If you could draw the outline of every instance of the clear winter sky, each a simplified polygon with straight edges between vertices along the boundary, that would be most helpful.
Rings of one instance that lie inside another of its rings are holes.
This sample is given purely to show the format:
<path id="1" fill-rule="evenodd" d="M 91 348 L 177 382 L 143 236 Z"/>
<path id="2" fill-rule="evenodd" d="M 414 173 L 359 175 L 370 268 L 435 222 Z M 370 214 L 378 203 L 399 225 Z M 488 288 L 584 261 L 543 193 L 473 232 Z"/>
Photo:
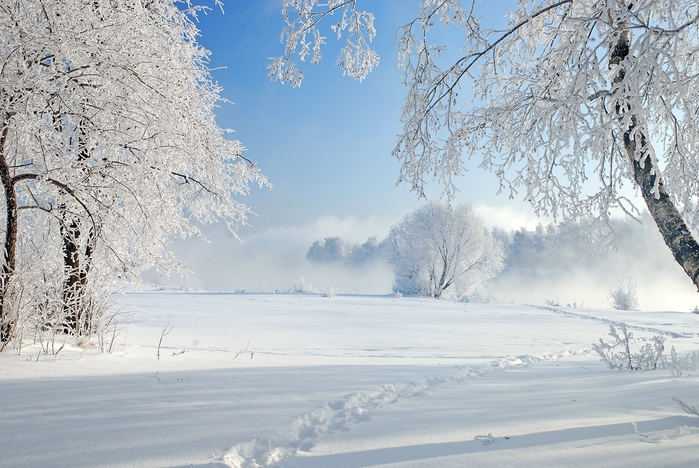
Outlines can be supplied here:
<path id="1" fill-rule="evenodd" d="M 343 75 L 341 69 L 334 65 L 339 46 L 329 27 L 333 18 L 325 25 L 328 38 L 320 66 L 302 64 L 306 77 L 300 89 L 273 82 L 267 76 L 268 58 L 284 53 L 278 37 L 284 24 L 281 12 L 281 0 L 225 0 L 225 15 L 215 10 L 200 19 L 201 43 L 212 52 L 211 68 L 226 67 L 213 73 L 214 77 L 224 88 L 223 95 L 236 104 L 222 106 L 218 113 L 220 126 L 235 129 L 237 138 L 249 149 L 247 155 L 258 163 L 274 185 L 272 192 L 255 191 L 248 200 L 260 217 L 253 221 L 256 227 L 313 222 L 323 216 L 365 219 L 374 216 L 393 222 L 416 206 L 416 197 L 405 184 L 395 188 L 399 165 L 390 155 L 401 127 L 399 122 L 405 93 L 397 63 L 396 42 L 391 40 L 397 27 L 412 19 L 418 0 L 364 0 L 359 3 L 376 14 L 378 32 L 373 44 L 381 56 L 381 64 L 361 83 Z M 512 206 L 505 198 L 497 201 L 494 197 L 497 187 L 493 176 L 478 170 L 461 181 L 462 198 L 477 204 L 496 203 L 501 207 Z M 502 20 L 510 0 L 490 1 L 484 11 Z M 434 196 L 438 195 L 438 187 L 434 186 Z M 519 222 L 530 221 L 524 217 Z"/>
<path id="2" fill-rule="evenodd" d="M 413 19 L 418 0 L 361 0 L 359 5 L 375 13 L 377 34 L 372 44 L 382 58 L 380 64 L 361 84 L 344 75 L 334 63 L 341 46 L 326 23 L 324 31 L 328 37 L 321 63 L 315 68 L 310 63 L 300 64 L 306 76 L 300 89 L 269 80 L 267 73 L 269 58 L 285 52 L 278 38 L 284 25 L 280 0 L 225 0 L 225 15 L 215 8 L 199 19 L 200 43 L 212 52 L 210 63 L 214 78 L 223 88 L 223 96 L 235 104 L 223 104 L 217 113 L 220 126 L 231 129 L 247 149 L 246 157 L 255 160 L 274 186 L 272 190 L 253 187 L 250 196 L 242 198 L 256 213 L 238 232 L 241 243 L 220 224 L 205 228 L 209 245 L 198 239 L 174 242 L 179 255 L 193 271 L 188 280 L 159 278 L 150 271 L 145 278 L 166 284 L 214 290 L 287 291 L 301 276 L 321 289 L 332 287 L 343 293 L 385 293 L 391 290 L 392 275 L 385 267 L 351 271 L 337 267 L 311 265 L 304 259 L 311 242 L 328 237 L 340 237 L 353 242 L 363 242 L 370 236 L 385 237 L 389 227 L 422 203 L 406 184 L 396 185 L 400 163 L 390 156 L 400 129 L 401 109 L 406 92 L 397 63 L 397 44 L 391 40 L 397 28 Z M 475 205 L 487 225 L 506 229 L 533 228 L 538 221 L 529 205 L 497 194 L 498 185 L 494 176 L 477 168 L 475 164 L 459 181 L 457 202 L 466 201 Z M 478 5 L 489 27 L 506 27 L 505 15 L 515 4 L 514 0 L 487 0 Z M 457 53 L 461 33 L 455 29 L 449 37 L 440 37 Z M 603 307 L 609 286 L 605 283 L 598 295 Z M 441 188 L 433 184 L 428 195 L 437 199 Z M 670 252 L 659 252 L 663 259 L 671 263 Z M 674 271 L 683 282 L 681 271 Z"/>

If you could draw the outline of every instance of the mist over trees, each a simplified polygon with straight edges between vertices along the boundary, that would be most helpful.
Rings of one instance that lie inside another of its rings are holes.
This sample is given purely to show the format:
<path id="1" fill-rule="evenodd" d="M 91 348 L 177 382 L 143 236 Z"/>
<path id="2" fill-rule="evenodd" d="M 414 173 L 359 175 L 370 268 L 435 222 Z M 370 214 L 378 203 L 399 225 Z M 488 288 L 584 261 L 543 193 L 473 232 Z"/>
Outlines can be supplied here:
<path id="1" fill-rule="evenodd" d="M 328 263 L 341 263 L 350 266 L 360 266 L 384 259 L 385 257 L 386 246 L 385 242 L 379 242 L 377 237 L 374 236 L 369 238 L 363 244 L 355 243 L 351 243 L 338 237 L 328 237 L 323 240 L 318 240 L 313 243 L 306 254 L 306 258 L 309 262 L 317 264 Z"/>
<path id="2" fill-rule="evenodd" d="M 523 281 L 532 281 L 547 276 L 558 276 L 573 275 L 583 271 L 607 271 L 619 276 L 626 270 L 642 270 L 650 268 L 657 263 L 659 255 L 656 249 L 663 244 L 658 243 L 658 234 L 653 231 L 653 220 L 647 215 L 642 217 L 642 223 L 627 219 L 611 219 L 608 226 L 603 227 L 591 222 L 568 221 L 556 224 L 538 225 L 532 230 L 523 228 L 510 232 L 497 228 L 493 230 L 494 236 L 503 242 L 507 258 L 506 265 L 500 275 L 504 276 L 518 276 Z M 614 234 L 609 232 L 610 227 Z"/>
<path id="3" fill-rule="evenodd" d="M 593 305 L 597 307 L 610 307 L 609 293 L 619 284 L 637 284 L 639 300 L 642 306 L 659 308 L 670 307 L 665 304 L 682 302 L 680 298 L 691 300 L 691 282 L 667 253 L 661 236 L 649 215 L 641 215 L 642 223 L 629 219 L 612 218 L 609 223 L 615 234 L 611 235 L 607 230 L 589 222 L 568 222 L 537 226 L 532 229 L 520 229 L 510 232 L 495 228 L 494 235 L 503 241 L 508 258 L 505 269 L 494 279 L 491 292 L 495 299 L 541 304 L 547 301 L 564 305 Z M 664 299 L 657 296 L 658 289 L 668 294 Z"/>
<path id="4" fill-rule="evenodd" d="M 676 261 L 699 288 L 699 247 L 688 227 L 699 225 L 699 178 L 699 127 L 695 124 L 699 109 L 699 11 L 695 0 L 546 0 L 519 2 L 502 29 L 484 28 L 477 0 L 416 1 L 419 9 L 415 19 L 397 29 L 398 56 L 408 90 L 402 116 L 404 129 L 392 154 L 403 164 L 398 177 L 422 197 L 430 177 L 442 185 L 448 199 L 457 191 L 453 178 L 464 173 L 466 159 L 477 158 L 480 167 L 494 173 L 500 181 L 500 192 L 531 202 L 537 213 L 565 219 L 593 219 L 606 224 L 615 210 L 637 218 L 641 211 L 623 189 L 628 182 L 636 189 Z M 286 53 L 272 62 L 270 77 L 298 86 L 304 76 L 292 60 L 297 52 L 302 60 L 313 51 L 311 63 L 317 64 L 325 38 L 320 28 L 323 19 L 336 12 L 342 17 L 332 28 L 347 43 L 336 63 L 349 75 L 361 80 L 379 61 L 367 42 L 374 35 L 373 16 L 359 8 L 360 0 L 337 2 L 283 0 L 286 25 L 282 37 Z M 464 31 L 457 60 L 442 59 L 446 46 L 438 43 L 440 26 L 452 26 Z"/>
<path id="5" fill-rule="evenodd" d="M 546 271 L 563 269 L 576 271 L 590 269 L 603 264 L 606 257 L 613 254 L 618 247 L 606 229 L 600 229 L 596 224 L 585 224 L 573 221 L 561 222 L 563 223 L 545 225 L 539 224 L 532 231 L 524 228 L 509 232 L 497 228 L 493 230 L 494 235 L 504 243 L 507 260 L 503 274 L 510 273 L 521 275 L 531 274 L 536 275 Z M 624 233 L 633 228 L 623 221 L 611 219 L 610 224 L 615 227 L 615 232 Z"/>
<path id="6" fill-rule="evenodd" d="M 331 263 L 355 267 L 379 261 L 387 262 L 394 272 L 393 290 L 400 293 L 438 298 L 446 297 L 457 299 L 484 289 L 486 285 L 504 266 L 504 255 L 502 243 L 489 232 L 471 206 L 467 204 L 451 207 L 441 202 L 431 202 L 407 215 L 402 221 L 392 226 L 386 238 L 379 242 L 376 237 L 372 237 L 362 244 L 353 244 L 336 237 L 331 237 L 314 242 L 305 256 L 310 263 Z"/>
<path id="7" fill-rule="evenodd" d="M 616 284 L 634 282 L 639 279 L 628 272 L 645 272 L 641 285 L 670 278 L 675 282 L 690 281 L 681 276 L 675 264 L 665 253 L 662 239 L 649 215 L 641 216 L 642 223 L 629 219 L 612 218 L 606 227 L 590 221 L 569 221 L 544 225 L 540 224 L 531 229 L 506 230 L 498 227 L 492 229 L 491 234 L 503 247 L 505 260 L 503 269 L 482 287 L 476 295 L 467 293 L 471 300 L 487 300 L 543 303 L 548 300 L 566 305 L 595 304 L 601 308 L 609 305 L 608 294 Z M 388 237 L 380 240 L 373 236 L 365 244 L 348 242 L 336 236 L 313 242 L 307 253 L 307 260 L 315 265 L 327 265 L 349 276 L 367 274 L 360 267 L 371 268 L 380 264 L 391 266 L 391 247 Z M 417 289 L 395 287 L 407 294 L 420 294 Z M 377 249 L 363 249 L 363 245 L 379 246 Z M 649 298 L 646 294 L 642 303 L 646 304 Z"/>

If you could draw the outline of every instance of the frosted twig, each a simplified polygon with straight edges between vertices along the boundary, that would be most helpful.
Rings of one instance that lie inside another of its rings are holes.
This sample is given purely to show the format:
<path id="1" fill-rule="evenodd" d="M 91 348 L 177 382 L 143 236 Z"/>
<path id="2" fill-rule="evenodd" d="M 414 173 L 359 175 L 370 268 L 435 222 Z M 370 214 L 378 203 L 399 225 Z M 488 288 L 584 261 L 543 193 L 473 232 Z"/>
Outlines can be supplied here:
<path id="1" fill-rule="evenodd" d="M 163 339 L 166 336 L 171 332 L 175 325 L 171 325 L 171 321 L 169 320 L 167 324 L 164 328 L 161 334 L 157 349 L 157 355 L 158 361 L 160 358 L 160 350 Z"/>

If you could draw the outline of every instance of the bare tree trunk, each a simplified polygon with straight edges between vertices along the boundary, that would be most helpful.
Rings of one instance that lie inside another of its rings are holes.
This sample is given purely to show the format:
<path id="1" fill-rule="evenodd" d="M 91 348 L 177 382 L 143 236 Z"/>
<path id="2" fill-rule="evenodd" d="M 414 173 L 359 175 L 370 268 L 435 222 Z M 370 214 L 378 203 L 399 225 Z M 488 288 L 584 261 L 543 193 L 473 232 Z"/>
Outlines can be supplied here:
<path id="1" fill-rule="evenodd" d="M 442 261 L 442 271 L 437 287 L 436 297 L 440 299 L 442 294 L 451 284 L 452 280 L 447 278 L 449 270 L 449 260 L 446 252 L 441 253 Z"/>
<path id="2" fill-rule="evenodd" d="M 60 228 L 64 258 L 64 271 L 65 277 L 63 287 L 62 296 L 64 320 L 64 331 L 78 333 L 81 321 L 81 313 L 79 303 L 81 282 L 80 281 L 80 268 L 79 247 L 76 241 L 79 237 L 80 233 L 77 222 L 73 219 L 69 219 L 64 210 L 63 219 Z"/>
<path id="3" fill-rule="evenodd" d="M 81 234 L 79 225 L 75 219 L 65 219 L 61 226 L 61 235 L 63 244 L 65 277 L 62 294 L 65 323 L 65 331 L 79 335 L 90 328 L 90 317 L 85 315 L 89 310 L 89 306 L 86 302 L 86 288 L 88 281 L 88 275 L 92 261 L 94 234 L 93 229 L 88 233 L 87 243 L 83 253 L 78 241 Z"/>
<path id="4" fill-rule="evenodd" d="M 631 124 L 624 134 L 624 144 L 628 159 L 632 165 L 634 178 L 640 190 L 647 207 L 663 238 L 678 264 L 682 267 L 693 283 L 699 290 L 699 246 L 667 192 L 660 176 L 659 168 L 655 167 L 649 151 L 650 147 L 646 137 L 638 126 L 638 119 L 633 115 L 630 120 Z M 619 66 L 628 56 L 630 51 L 631 35 L 630 31 L 622 29 L 619 33 L 618 40 L 611 52 L 610 59 L 610 65 Z M 615 84 L 621 83 L 625 76 L 625 70 L 622 66 L 618 71 L 614 79 Z M 626 109 L 616 109 L 617 113 L 621 115 Z M 636 147 L 640 142 L 640 148 Z"/>
<path id="5" fill-rule="evenodd" d="M 693 282 L 699 290 L 699 245 L 694 238 L 679 212 L 667 193 L 657 168 L 653 167 L 652 159 L 648 155 L 647 141 L 644 135 L 638 134 L 634 140 L 633 127 L 625 133 L 625 145 L 628 156 L 633 165 L 634 178 L 640 189 L 643 199 L 663 238 L 678 263 Z M 641 147 L 640 158 L 636 159 L 636 152 L 637 140 L 640 140 Z"/>
<path id="6" fill-rule="evenodd" d="M 16 264 L 16 254 L 18 230 L 18 217 L 17 202 L 14 183 L 5 155 L 5 151 L 9 130 L 9 116 L 6 116 L 3 126 L 2 135 L 0 139 L 0 181 L 3 186 L 6 205 L 6 224 L 4 246 L 4 254 L 0 282 L 0 342 L 7 343 L 11 338 L 14 324 L 12 319 L 10 318 L 6 300 L 9 283 L 15 270 Z"/>

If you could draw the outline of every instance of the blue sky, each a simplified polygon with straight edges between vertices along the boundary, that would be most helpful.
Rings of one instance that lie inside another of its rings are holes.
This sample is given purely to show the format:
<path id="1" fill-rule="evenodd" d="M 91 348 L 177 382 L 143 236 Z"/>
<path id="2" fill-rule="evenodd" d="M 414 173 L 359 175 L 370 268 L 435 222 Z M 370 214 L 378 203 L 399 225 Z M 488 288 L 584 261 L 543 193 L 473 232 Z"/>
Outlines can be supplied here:
<path id="1" fill-rule="evenodd" d="M 227 66 L 213 75 L 224 88 L 224 95 L 235 103 L 232 107 L 224 105 L 218 112 L 220 126 L 234 128 L 237 137 L 248 149 L 247 157 L 256 160 L 275 187 L 270 193 L 255 191 L 248 201 L 259 215 L 254 225 L 267 226 L 271 223 L 295 223 L 311 221 L 319 216 L 332 214 L 338 217 L 379 215 L 410 210 L 416 200 L 406 187 L 394 188 L 399 166 L 389 155 L 398 130 L 402 95 L 399 71 L 390 56 L 384 56 L 380 67 L 361 84 L 343 76 L 341 70 L 333 65 L 335 45 L 331 40 L 319 67 L 305 66 L 306 78 L 299 89 L 273 82 L 267 76 L 268 57 L 281 54 L 284 50 L 278 40 L 283 24 L 279 0 L 257 2 L 227 1 L 225 16 L 216 11 L 201 20 L 201 43 L 212 52 L 211 67 Z M 392 48 L 387 28 L 381 28 L 375 43 L 385 50 Z"/>
<path id="2" fill-rule="evenodd" d="M 363 1 L 359 3 L 376 15 L 377 35 L 372 43 L 381 57 L 381 64 L 361 83 L 343 75 L 334 63 L 340 47 L 326 23 L 327 42 L 321 63 L 317 67 L 302 63 L 305 79 L 300 89 L 274 82 L 267 77 L 268 58 L 284 53 L 278 37 L 285 23 L 281 14 L 281 0 L 226 0 L 224 15 L 217 8 L 199 17 L 200 43 L 212 53 L 210 63 L 214 78 L 224 88 L 223 96 L 235 104 L 223 104 L 217 113 L 220 126 L 231 129 L 247 149 L 246 156 L 257 162 L 274 186 L 272 190 L 253 188 L 251 195 L 244 200 L 257 215 L 249 220 L 252 226 L 239 229 L 242 245 L 221 226 L 207 228 L 208 246 L 197 240 L 176 243 L 180 256 L 194 271 L 189 283 L 194 287 L 222 289 L 271 290 L 288 288 L 295 277 L 312 275 L 304 261 L 305 252 L 314 240 L 335 236 L 362 243 L 369 235 L 384 236 L 390 226 L 422 203 L 406 184 L 396 185 L 400 163 L 390 156 L 400 129 L 400 116 L 405 92 L 397 62 L 396 43 L 391 41 L 396 28 L 412 19 L 418 0 Z M 536 223 L 532 210 L 522 202 L 495 196 L 498 187 L 494 176 L 475 167 L 459 180 L 460 193 L 456 201 L 468 201 L 479 207 L 486 223 L 512 229 Z M 512 0 L 487 2 L 482 11 L 497 19 L 503 18 Z M 436 197 L 441 189 L 436 185 L 431 188 L 431 196 Z M 379 287 L 391 289 L 389 276 Z M 317 273 L 325 279 L 329 273 Z M 458 30 L 452 38 L 458 41 Z"/>
<path id="3" fill-rule="evenodd" d="M 275 187 L 270 193 L 255 191 L 248 200 L 260 217 L 254 223 L 265 227 L 268 223 L 309 221 L 323 215 L 346 216 L 401 216 L 417 206 L 416 198 L 406 185 L 395 186 L 400 164 L 390 154 L 400 130 L 400 115 L 405 92 L 397 64 L 396 43 L 391 41 L 396 28 L 410 19 L 417 1 L 391 0 L 359 3 L 373 9 L 377 19 L 377 35 L 373 43 L 381 56 L 381 64 L 361 83 L 343 75 L 341 69 L 333 65 L 339 46 L 328 27 L 328 40 L 320 66 L 303 64 L 306 78 L 299 89 L 273 82 L 267 76 L 268 57 L 283 53 L 278 34 L 284 25 L 281 13 L 281 0 L 248 1 L 230 0 L 225 3 L 225 15 L 216 10 L 200 20 L 201 43 L 212 52 L 211 68 L 227 67 L 214 72 L 214 77 L 224 88 L 224 96 L 236 104 L 222 106 L 218 113 L 220 126 L 232 128 L 248 150 L 248 156 L 258 162 Z M 506 199 L 493 201 L 497 186 L 492 175 L 477 170 L 461 180 L 462 197 L 476 204 L 489 203 L 508 204 Z M 501 6 L 512 2 L 502 1 L 496 3 Z M 496 17 L 505 15 L 502 9 Z M 434 195 L 440 191 L 435 185 Z"/>

